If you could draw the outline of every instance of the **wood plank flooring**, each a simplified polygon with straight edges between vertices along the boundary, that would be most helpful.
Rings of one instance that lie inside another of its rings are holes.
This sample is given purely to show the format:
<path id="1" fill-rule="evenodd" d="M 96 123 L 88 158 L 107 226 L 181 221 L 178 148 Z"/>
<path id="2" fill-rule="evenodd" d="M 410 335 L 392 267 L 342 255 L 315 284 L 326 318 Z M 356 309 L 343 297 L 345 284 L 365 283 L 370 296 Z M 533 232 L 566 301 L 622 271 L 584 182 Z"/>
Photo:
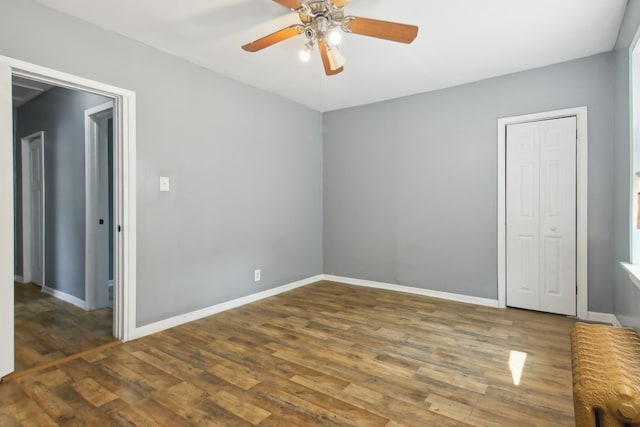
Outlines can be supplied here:
<path id="1" fill-rule="evenodd" d="M 31 284 L 14 283 L 15 301 L 15 364 L 17 372 L 56 360 L 115 341 L 112 335 L 112 309 L 102 309 L 89 312 L 42 292 L 39 286 Z"/>
<path id="2" fill-rule="evenodd" d="M 314 284 L 118 346 L 88 354 L 74 360 L 0 384 L 0 425 L 102 425 L 178 426 L 199 425 L 226 426 L 330 426 L 337 425 L 366 426 L 552 426 L 574 425 L 572 400 L 569 333 L 574 321 L 565 317 L 510 309 L 502 310 L 444 301 L 420 296 L 326 282 Z M 516 371 L 526 353 L 518 386 L 514 384 L 512 369 Z"/>

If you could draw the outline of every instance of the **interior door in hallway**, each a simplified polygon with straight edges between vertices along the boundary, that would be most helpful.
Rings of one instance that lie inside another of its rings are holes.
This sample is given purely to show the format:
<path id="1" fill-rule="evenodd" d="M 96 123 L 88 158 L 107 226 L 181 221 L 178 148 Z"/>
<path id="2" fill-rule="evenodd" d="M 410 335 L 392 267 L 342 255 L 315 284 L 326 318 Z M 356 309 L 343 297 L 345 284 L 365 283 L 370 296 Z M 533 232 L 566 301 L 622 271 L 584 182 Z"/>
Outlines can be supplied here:
<path id="1" fill-rule="evenodd" d="M 31 281 L 43 287 L 44 283 L 44 187 L 43 132 L 40 132 L 29 139 L 29 181 L 31 214 L 30 222 L 31 238 L 31 270 L 32 274 Z"/>
<path id="2" fill-rule="evenodd" d="M 511 125 L 507 127 L 506 240 L 506 261 L 507 305 L 515 307 L 569 315 L 576 315 L 576 116 Z"/>

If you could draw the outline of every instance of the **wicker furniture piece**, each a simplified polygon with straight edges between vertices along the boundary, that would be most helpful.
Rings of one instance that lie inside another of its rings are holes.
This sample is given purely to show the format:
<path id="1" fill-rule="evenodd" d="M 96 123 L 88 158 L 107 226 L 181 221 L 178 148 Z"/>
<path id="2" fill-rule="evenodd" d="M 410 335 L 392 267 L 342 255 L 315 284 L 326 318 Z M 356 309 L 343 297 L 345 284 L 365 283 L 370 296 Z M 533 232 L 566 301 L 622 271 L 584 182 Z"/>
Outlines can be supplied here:
<path id="1" fill-rule="evenodd" d="M 640 338 L 633 329 L 583 323 L 577 322 L 571 334 L 573 379 L 573 391 L 576 427 L 640 426 Z"/>

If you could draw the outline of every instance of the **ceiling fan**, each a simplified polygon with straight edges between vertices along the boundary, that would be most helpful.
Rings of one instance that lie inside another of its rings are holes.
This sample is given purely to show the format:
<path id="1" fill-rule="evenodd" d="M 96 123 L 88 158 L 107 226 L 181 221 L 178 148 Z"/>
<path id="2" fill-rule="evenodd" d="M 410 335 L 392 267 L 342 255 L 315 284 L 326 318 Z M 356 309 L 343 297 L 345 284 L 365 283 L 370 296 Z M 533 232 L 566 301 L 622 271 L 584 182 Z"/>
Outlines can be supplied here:
<path id="1" fill-rule="evenodd" d="M 417 26 L 346 15 L 344 13 L 344 7 L 349 4 L 350 0 L 272 0 L 298 13 L 301 24 L 292 25 L 242 46 L 245 51 L 256 52 L 265 48 L 303 33 L 307 39 L 304 50 L 300 54 L 300 59 L 305 62 L 309 60 L 311 52 L 314 46 L 318 46 L 325 71 L 328 76 L 337 74 L 343 71 L 346 60 L 339 51 L 338 46 L 341 41 L 341 32 L 358 34 L 403 43 L 410 43 L 416 38 L 418 31 Z"/>

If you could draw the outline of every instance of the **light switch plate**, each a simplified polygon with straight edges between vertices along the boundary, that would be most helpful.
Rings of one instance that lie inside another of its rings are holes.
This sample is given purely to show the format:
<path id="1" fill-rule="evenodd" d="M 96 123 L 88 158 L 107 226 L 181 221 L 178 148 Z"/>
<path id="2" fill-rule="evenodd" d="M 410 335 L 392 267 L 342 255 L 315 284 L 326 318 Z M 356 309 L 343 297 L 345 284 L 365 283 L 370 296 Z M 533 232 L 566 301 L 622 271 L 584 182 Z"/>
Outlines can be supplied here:
<path id="1" fill-rule="evenodd" d="M 160 177 L 159 182 L 160 191 L 162 192 L 166 192 L 170 191 L 170 181 L 169 177 Z"/>

